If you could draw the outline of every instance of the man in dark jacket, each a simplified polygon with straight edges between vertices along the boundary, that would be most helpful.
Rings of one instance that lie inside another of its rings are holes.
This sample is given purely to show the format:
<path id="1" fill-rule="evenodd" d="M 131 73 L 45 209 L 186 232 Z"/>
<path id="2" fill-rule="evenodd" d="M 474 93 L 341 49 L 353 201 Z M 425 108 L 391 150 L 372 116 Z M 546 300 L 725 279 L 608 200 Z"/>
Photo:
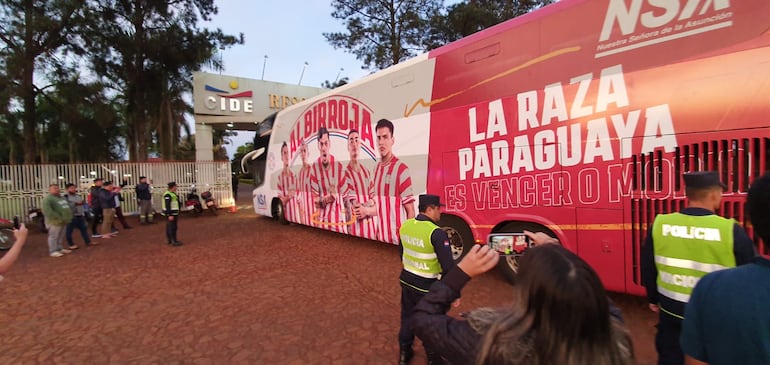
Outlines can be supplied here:
<path id="1" fill-rule="evenodd" d="M 153 223 L 152 206 L 152 196 L 150 186 L 147 182 L 147 178 L 144 176 L 140 176 L 139 180 L 139 184 L 136 185 L 135 190 L 138 201 L 139 199 L 139 204 L 140 224 L 149 224 Z"/>
<path id="2" fill-rule="evenodd" d="M 103 238 L 111 238 L 116 232 L 112 232 L 112 226 L 115 216 L 115 208 L 116 206 L 115 195 L 113 191 L 113 186 L 111 181 L 104 181 L 101 189 L 98 193 L 99 203 L 102 208 L 102 216 L 103 214 L 101 229 L 102 229 L 101 236 Z"/>
<path id="3" fill-rule="evenodd" d="M 65 237 L 68 244 L 68 249 L 77 249 L 78 247 L 73 240 L 73 233 L 75 229 L 79 230 L 86 246 L 92 245 L 91 239 L 88 233 L 86 219 L 85 220 L 84 202 L 82 196 L 78 193 L 76 185 L 71 183 L 65 185 L 67 192 L 64 196 L 71 208 L 73 216 L 69 224 L 66 226 Z"/>
<path id="4" fill-rule="evenodd" d="M 126 200 L 122 197 L 122 188 L 126 185 L 122 184 L 120 186 L 116 186 L 113 191 L 114 195 L 115 205 L 115 209 L 116 215 L 118 222 L 120 222 L 124 229 L 130 229 L 132 228 L 127 222 L 123 214 L 122 206 L 122 202 Z"/>
<path id="5" fill-rule="evenodd" d="M 412 347 L 414 336 L 409 323 L 414 307 L 429 290 L 431 285 L 443 274 L 455 266 L 447 234 L 435 224 L 440 220 L 442 205 L 438 195 L 419 195 L 419 214 L 414 218 L 406 220 L 400 228 L 400 238 L 403 269 L 400 274 L 401 294 L 401 327 L 398 335 L 400 348 L 399 364 L 404 365 L 409 363 L 413 355 Z M 428 358 L 428 364 L 442 364 L 441 358 L 432 351 L 426 347 L 426 354 Z"/>
<path id="6" fill-rule="evenodd" d="M 91 223 L 92 237 L 97 238 L 101 237 L 98 231 L 98 227 L 102 222 L 103 213 L 102 215 L 102 208 L 100 204 L 99 194 L 102 192 L 103 178 L 97 178 L 93 180 L 93 185 L 90 187 L 88 197 L 88 202 L 93 215 L 93 219 Z"/>
<path id="7" fill-rule="evenodd" d="M 236 173 L 233 173 L 232 178 L 232 188 L 234 200 L 237 200 L 238 194 L 239 177 L 238 176 Z"/>

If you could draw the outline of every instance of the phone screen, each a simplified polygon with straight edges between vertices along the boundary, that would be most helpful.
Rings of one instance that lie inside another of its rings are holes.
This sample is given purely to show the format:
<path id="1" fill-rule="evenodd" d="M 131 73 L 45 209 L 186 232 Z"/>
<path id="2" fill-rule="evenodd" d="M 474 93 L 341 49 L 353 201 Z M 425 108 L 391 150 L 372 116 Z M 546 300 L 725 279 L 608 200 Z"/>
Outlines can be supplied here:
<path id="1" fill-rule="evenodd" d="M 522 233 L 507 233 L 505 234 L 493 234 L 489 236 L 488 243 L 491 249 L 495 250 L 499 253 L 505 255 L 513 255 L 522 254 L 530 245 L 528 237 Z"/>

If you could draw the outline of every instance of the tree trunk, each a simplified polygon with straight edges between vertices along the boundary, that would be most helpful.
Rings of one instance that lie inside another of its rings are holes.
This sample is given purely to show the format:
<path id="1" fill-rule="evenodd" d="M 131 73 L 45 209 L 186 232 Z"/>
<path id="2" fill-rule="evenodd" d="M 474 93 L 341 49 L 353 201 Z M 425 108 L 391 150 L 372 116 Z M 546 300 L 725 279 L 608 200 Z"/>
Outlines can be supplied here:
<path id="1" fill-rule="evenodd" d="M 135 82 L 134 92 L 132 96 L 134 100 L 133 119 L 135 126 L 136 150 L 135 161 L 146 161 L 148 152 L 147 143 L 148 138 L 146 112 L 144 63 L 145 59 L 145 39 L 144 18 L 143 1 L 139 0 L 134 0 L 134 7 L 135 11 L 133 20 L 135 31 L 136 52 L 133 59 L 134 63 L 133 68 L 135 73 L 134 84 Z"/>
<path id="2" fill-rule="evenodd" d="M 28 164 L 35 164 L 37 156 L 36 123 L 36 116 L 35 93 L 33 81 L 35 57 L 34 48 L 33 27 L 32 29 L 34 5 L 32 0 L 27 0 L 24 2 L 25 14 L 24 59 L 22 69 L 21 91 L 24 109 L 23 118 L 24 156 L 24 162 Z"/>

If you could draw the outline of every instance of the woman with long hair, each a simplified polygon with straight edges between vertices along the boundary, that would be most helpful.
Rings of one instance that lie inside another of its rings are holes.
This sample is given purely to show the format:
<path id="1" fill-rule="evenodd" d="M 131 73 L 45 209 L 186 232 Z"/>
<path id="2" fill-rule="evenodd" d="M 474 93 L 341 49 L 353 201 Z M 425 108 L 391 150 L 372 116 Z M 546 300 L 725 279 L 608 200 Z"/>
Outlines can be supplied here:
<path id="1" fill-rule="evenodd" d="M 499 254 L 485 246 L 475 246 L 453 271 L 432 286 L 429 292 L 416 307 L 412 323 L 415 332 L 420 339 L 452 364 L 475 364 L 480 365 L 503 364 L 582 365 L 622 365 L 634 363 L 633 349 L 630 338 L 620 319 L 619 311 L 613 308 L 595 271 L 583 260 L 558 244 L 541 244 L 552 239 L 541 233 L 535 234 L 527 232 L 535 243 L 542 243 L 530 249 L 522 256 L 517 280 L 513 290 L 514 300 L 512 305 L 504 308 L 481 308 L 468 313 L 465 320 L 453 318 L 444 314 L 455 300 L 459 298 L 461 289 L 471 278 L 487 271 L 497 265 Z"/>

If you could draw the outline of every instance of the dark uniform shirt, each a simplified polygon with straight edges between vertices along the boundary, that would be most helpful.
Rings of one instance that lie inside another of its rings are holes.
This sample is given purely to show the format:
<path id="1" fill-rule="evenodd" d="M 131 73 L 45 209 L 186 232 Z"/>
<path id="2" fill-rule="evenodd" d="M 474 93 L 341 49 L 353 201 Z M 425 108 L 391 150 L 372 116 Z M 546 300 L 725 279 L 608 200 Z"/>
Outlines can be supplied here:
<path id="1" fill-rule="evenodd" d="M 448 236 L 444 230 L 440 229 L 435 229 L 432 233 L 430 239 L 442 270 L 442 276 L 450 270 L 455 267 L 455 263 L 453 259 Z M 421 277 L 402 269 L 400 279 L 404 283 L 421 290 L 427 292 L 436 279 Z M 414 218 L 419 221 L 432 221 L 429 217 L 423 214 L 419 214 Z M 402 256 L 403 254 L 403 246 L 400 246 Z"/>
<path id="2" fill-rule="evenodd" d="M 649 230 L 645 242 L 641 250 L 641 269 L 643 282 L 646 288 L 649 303 L 654 304 L 658 304 L 676 313 L 684 313 L 684 304 L 668 298 L 664 296 L 659 296 L 656 283 L 658 272 L 655 264 L 652 234 L 651 230 Z M 733 249 L 737 265 L 739 266 L 750 262 L 756 254 L 753 241 L 748 236 L 745 230 L 739 225 L 735 223 L 733 233 L 734 246 Z M 693 216 L 704 216 L 713 215 L 714 212 L 701 208 L 689 207 L 680 211 L 681 214 Z"/>
<path id="3" fill-rule="evenodd" d="M 152 200 L 152 197 L 149 184 L 145 183 L 141 183 L 136 185 L 135 189 L 136 195 L 138 200 Z"/>

